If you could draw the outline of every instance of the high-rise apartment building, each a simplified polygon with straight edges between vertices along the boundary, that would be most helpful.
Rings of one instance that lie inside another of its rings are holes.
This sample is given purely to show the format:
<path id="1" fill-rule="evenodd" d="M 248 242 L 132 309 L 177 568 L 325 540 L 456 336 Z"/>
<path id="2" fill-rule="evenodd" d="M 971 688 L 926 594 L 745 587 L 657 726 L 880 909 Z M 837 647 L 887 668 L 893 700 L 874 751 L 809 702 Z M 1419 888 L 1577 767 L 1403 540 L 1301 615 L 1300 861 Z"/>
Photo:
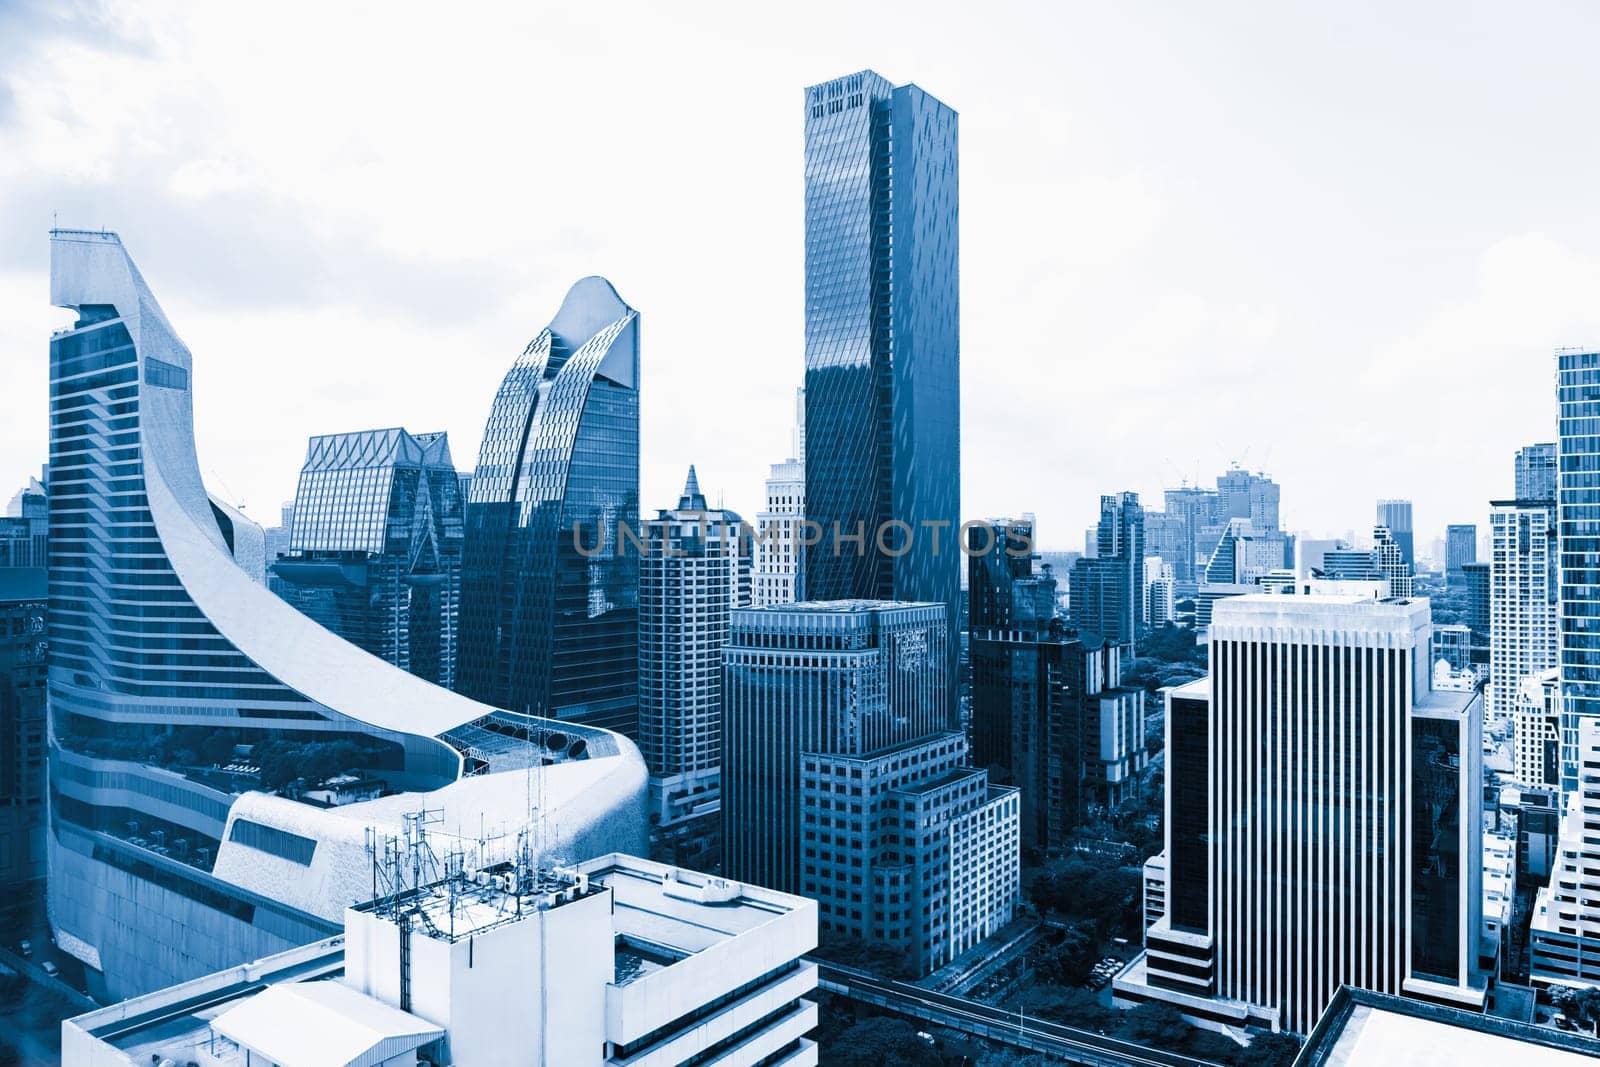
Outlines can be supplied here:
<path id="1" fill-rule="evenodd" d="M 639 319 L 607 280 L 590 276 L 572 286 L 551 324 L 530 343 L 503 380 L 491 409 L 467 505 L 458 689 L 464 694 L 511 710 L 631 732 L 637 725 L 637 611 L 638 553 L 622 545 L 623 529 L 637 531 L 639 483 Z"/>
<path id="2" fill-rule="evenodd" d="M 1558 490 L 1558 447 L 1555 442 L 1528 445 L 1518 450 L 1514 462 L 1514 491 L 1516 499 L 1541 500 L 1556 500 Z"/>
<path id="3" fill-rule="evenodd" d="M 1429 609 L 1426 602 L 1341 596 L 1261 594 L 1219 601 L 1210 631 L 1210 677 L 1169 691 L 1167 714 L 1166 914 L 1147 932 L 1145 958 L 1113 984 L 1119 1002 L 1166 1001 L 1198 1019 L 1306 1032 L 1342 984 L 1482 1008 L 1485 986 L 1476 971 L 1481 908 L 1481 710 L 1473 693 L 1432 693 L 1428 686 Z"/>
<path id="4" fill-rule="evenodd" d="M 1175 620 L 1175 578 L 1172 565 L 1158 556 L 1150 556 L 1145 559 L 1145 611 L 1147 623 L 1152 629 L 1159 629 Z"/>
<path id="5" fill-rule="evenodd" d="M 1504 723 L 1514 716 L 1523 679 L 1557 666 L 1557 536 L 1554 506 L 1544 501 L 1501 501 L 1491 503 L 1492 548 L 1490 595 L 1490 680 L 1485 696 L 1489 720 Z"/>
<path id="6" fill-rule="evenodd" d="M 973 632 L 995 628 L 1028 628 L 1048 624 L 1054 614 L 1056 581 L 1048 566 L 1041 574 L 1034 574 L 1034 564 L 1040 558 L 1034 548 L 1036 541 L 1034 517 L 1030 513 L 1019 520 L 999 518 L 967 526 L 968 605 L 967 616 L 969 630 Z"/>
<path id="7" fill-rule="evenodd" d="M 741 517 L 732 511 L 709 509 L 692 466 L 676 509 L 662 510 L 644 525 L 645 550 L 640 562 L 639 619 L 640 723 L 637 741 L 650 771 L 652 849 L 661 859 L 701 869 L 713 869 L 719 861 L 721 776 L 722 650 L 729 638 L 731 611 L 749 605 L 749 554 Z"/>
<path id="8" fill-rule="evenodd" d="M 1559 541 L 1559 661 L 1561 688 L 1566 707 L 1562 741 L 1562 789 L 1564 795 L 1578 788 L 1578 721 L 1584 718 L 1600 717 L 1600 629 L 1594 622 L 1595 603 L 1600 600 L 1600 434 L 1588 432 L 1600 417 L 1600 351 L 1565 349 L 1557 352 L 1559 425 L 1557 492 Z M 1535 472 L 1549 469 L 1543 462 L 1546 447 L 1536 445 L 1538 460 L 1528 459 L 1528 470 Z M 1517 458 L 1520 477 L 1529 448 Z M 1544 478 L 1548 475 L 1529 473 L 1529 478 Z"/>
<path id="9" fill-rule="evenodd" d="M 817 1025 L 817 966 L 803 957 L 818 944 L 816 902 L 624 855 L 610 854 L 568 867 L 531 869 L 510 864 L 457 872 L 400 896 L 384 894 L 342 914 L 341 934 L 68 1020 L 63 1027 L 63 1067 L 136 1062 L 286 1067 L 531 1064 L 547 1067 L 672 1067 L 715 1063 L 721 1067 L 815 1067 L 818 1047 L 804 1036 Z"/>
<path id="10" fill-rule="evenodd" d="M 327 628 L 374 655 L 439 685 L 453 686 L 456 668 L 463 537 L 463 504 L 445 433 L 413 434 L 394 428 L 317 436 L 310 440 L 291 514 L 288 541 L 282 557 L 268 550 L 268 564 L 280 595 Z"/>
<path id="11" fill-rule="evenodd" d="M 50 340 L 51 445 L 48 690 L 50 710 L 49 915 L 59 947 L 83 962 L 90 989 L 100 998 L 121 998 L 335 934 L 345 907 L 370 895 L 370 864 L 361 827 L 398 836 L 408 807 L 386 795 L 426 791 L 436 830 L 482 860 L 527 823 L 525 775 L 537 765 L 548 844 L 578 855 L 644 848 L 645 766 L 630 741 L 600 729 L 568 727 L 478 704 L 366 654 L 293 609 L 244 570 L 238 559 L 263 560 L 262 530 L 208 498 L 195 452 L 191 384 L 199 370 L 114 233 L 53 231 L 50 299 L 78 316 Z M 367 796 L 347 803 L 324 785 L 354 775 Z"/>
<path id="12" fill-rule="evenodd" d="M 1463 567 L 1467 564 L 1476 562 L 1478 533 L 1476 524 L 1451 524 L 1447 527 L 1446 550 L 1446 575 L 1447 587 L 1453 590 L 1460 588 L 1464 580 Z"/>
<path id="13" fill-rule="evenodd" d="M 1514 713 L 1514 754 L 1513 779 L 1520 786 L 1535 789 L 1559 789 L 1561 708 L 1558 670 L 1552 667 L 1538 673 L 1524 676 L 1519 686 Z"/>
<path id="14" fill-rule="evenodd" d="M 1537 892 L 1529 933 L 1531 979 L 1538 984 L 1600 985 L 1600 838 L 1593 829 L 1600 824 L 1600 718 L 1583 713 L 1575 717 L 1570 728 L 1576 733 L 1576 759 L 1577 787 L 1564 791 L 1558 851 L 1548 884 Z"/>
<path id="15" fill-rule="evenodd" d="M 1116 643 L 1136 646 L 1145 625 L 1143 584 L 1145 549 L 1143 514 L 1137 493 L 1125 492 L 1102 496 L 1099 522 L 1096 529 L 1096 558 L 1079 560 L 1074 567 L 1069 588 L 1073 623 L 1081 629 L 1099 634 Z"/>
<path id="16" fill-rule="evenodd" d="M 821 530 L 822 541 L 805 552 L 804 596 L 811 601 L 864 599 L 938 603 L 946 606 L 948 637 L 942 644 L 954 672 L 959 604 L 959 293 L 957 113 L 915 85 L 895 86 L 874 72 L 864 71 L 810 87 L 805 92 L 805 170 L 806 514 Z M 954 691 L 946 718 L 954 722 Z"/>
<path id="17" fill-rule="evenodd" d="M 1412 501 L 1403 499 L 1386 499 L 1377 501 L 1375 525 L 1386 529 L 1394 543 L 1398 546 L 1404 563 L 1414 573 L 1416 565 L 1414 546 L 1414 526 Z"/>

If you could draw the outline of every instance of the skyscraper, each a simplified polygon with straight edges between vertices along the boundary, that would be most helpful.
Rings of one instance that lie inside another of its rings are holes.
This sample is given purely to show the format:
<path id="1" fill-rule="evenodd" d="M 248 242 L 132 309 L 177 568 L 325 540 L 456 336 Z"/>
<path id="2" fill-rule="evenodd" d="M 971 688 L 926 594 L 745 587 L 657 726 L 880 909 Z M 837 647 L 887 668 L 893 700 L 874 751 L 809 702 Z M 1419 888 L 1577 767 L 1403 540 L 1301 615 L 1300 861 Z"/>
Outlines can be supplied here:
<path id="1" fill-rule="evenodd" d="M 1515 494 L 1516 499 L 1539 500 L 1556 500 L 1558 487 L 1558 450 L 1556 442 L 1527 445 L 1517 451 L 1514 462 Z"/>
<path id="2" fill-rule="evenodd" d="M 805 517 L 805 390 L 801 388 L 796 391 L 796 424 L 792 431 L 791 455 L 785 462 L 772 464 L 765 488 L 765 507 L 758 515 L 753 557 L 753 607 L 790 603 L 802 598 L 803 547 L 801 543 L 801 527 Z"/>
<path id="3" fill-rule="evenodd" d="M 9 899 L 21 899 L 21 884 L 42 880 L 46 873 L 46 626 L 48 601 L 46 569 L 42 566 L 14 567 L 0 565 L 0 891 Z"/>
<path id="4" fill-rule="evenodd" d="M 1592 828 L 1600 822 L 1600 718 L 1583 713 L 1573 720 L 1578 787 L 1564 792 L 1557 857 L 1547 885 L 1537 891 L 1529 932 L 1531 978 L 1542 984 L 1600 985 L 1600 872 L 1600 841 Z"/>
<path id="5" fill-rule="evenodd" d="M 453 685 L 457 658 L 463 504 L 445 433 L 413 434 L 394 428 L 318 436 L 310 440 L 294 503 L 286 555 L 268 561 L 281 596 L 315 620 L 365 650 L 423 678 L 448 687 Z"/>
<path id="6" fill-rule="evenodd" d="M 1477 528 L 1475 524 L 1450 524 L 1447 528 L 1446 569 L 1447 586 L 1453 590 L 1460 588 L 1465 578 L 1462 567 L 1467 564 L 1476 562 L 1477 550 Z"/>
<path id="7" fill-rule="evenodd" d="M 1375 525 L 1385 527 L 1399 549 L 1404 563 L 1415 573 L 1416 561 L 1414 547 L 1413 502 L 1403 499 L 1385 499 L 1377 501 Z"/>
<path id="8" fill-rule="evenodd" d="M 1428 604 L 1346 596 L 1289 596 L 1262 594 L 1219 601 L 1210 633 L 1210 678 L 1170 691 L 1167 721 L 1167 913 L 1146 933 L 1147 956 L 1113 985 L 1119 1002 L 1169 1001 L 1188 1015 L 1237 1026 L 1247 1023 L 1305 1032 L 1342 984 L 1482 1008 L 1485 988 L 1476 970 L 1481 908 L 1481 715 L 1476 694 L 1428 690 Z"/>
<path id="9" fill-rule="evenodd" d="M 1181 541 L 1187 550 L 1170 561 L 1174 564 L 1175 580 L 1189 595 L 1193 595 L 1193 587 L 1201 580 L 1202 554 L 1200 549 L 1202 529 L 1216 524 L 1220 511 L 1219 497 L 1217 491 L 1186 486 L 1179 488 L 1166 490 L 1164 494 L 1165 515 L 1179 524 Z"/>
<path id="10" fill-rule="evenodd" d="M 1030 513 L 1019 520 L 1001 518 L 968 526 L 968 630 L 1047 627 L 1054 614 L 1055 581 L 1048 568 L 1040 575 L 1034 575 L 1034 564 L 1039 558 L 1033 548 L 1036 543 L 1034 518 Z"/>
<path id="11" fill-rule="evenodd" d="M 30 478 L 27 484 L 12 497 L 4 515 L 0 517 L 0 568 L 43 568 L 47 566 L 48 535 L 48 511 L 47 490 L 40 480 Z"/>
<path id="12" fill-rule="evenodd" d="M 631 732 L 637 727 L 637 590 L 639 553 L 622 545 L 623 529 L 637 531 L 639 480 L 639 318 L 604 278 L 587 277 L 574 284 L 552 322 L 527 347 L 503 380 L 491 410 L 468 500 L 458 689 L 471 697 L 515 710 Z"/>
<path id="13" fill-rule="evenodd" d="M 48 689 L 50 710 L 50 917 L 59 946 L 84 963 L 91 989 L 102 998 L 126 997 L 337 933 L 345 907 L 369 894 L 371 865 L 361 827 L 383 837 L 403 834 L 408 800 L 358 800 L 331 811 L 298 798 L 351 771 L 370 793 L 426 792 L 432 830 L 483 864 L 495 845 L 477 845 L 486 832 L 514 837 L 530 820 L 523 784 L 529 765 L 538 766 L 548 844 L 583 855 L 644 846 L 645 767 L 630 742 L 600 729 L 565 727 L 475 703 L 366 654 L 293 609 L 244 571 L 237 557 L 262 558 L 262 530 L 208 499 L 194 447 L 191 383 L 198 370 L 115 233 L 53 231 L 50 299 L 77 312 L 77 321 L 50 339 L 51 448 Z"/>
<path id="14" fill-rule="evenodd" d="M 652 848 L 660 859 L 701 870 L 717 866 L 716 844 L 720 837 L 722 690 L 722 648 L 728 642 L 731 611 L 749 605 L 749 554 L 742 521 L 735 512 L 709 509 L 692 466 L 675 509 L 662 510 L 644 525 L 645 550 L 640 562 L 639 619 L 639 746 L 650 771 Z"/>
<path id="15" fill-rule="evenodd" d="M 1558 350 L 1559 466 L 1557 493 L 1559 544 L 1559 661 L 1561 688 L 1566 707 L 1562 730 L 1562 790 L 1565 795 L 1578 788 L 1578 719 L 1600 716 L 1600 631 L 1595 614 L 1600 597 L 1600 434 L 1588 432 L 1600 419 L 1600 351 Z M 1526 464 L 1531 472 L 1548 470 L 1547 466 L 1530 458 Z M 1524 449 L 1518 460 L 1519 476 L 1530 450 Z M 1537 457 L 1545 455 L 1545 446 L 1535 446 Z M 1548 476 L 1530 472 L 1528 478 L 1544 478 Z"/>
<path id="16" fill-rule="evenodd" d="M 1097 557 L 1080 560 L 1075 564 L 1069 589 L 1073 624 L 1120 644 L 1135 646 L 1144 627 L 1144 536 L 1143 511 L 1135 492 L 1101 496 L 1100 521 L 1096 530 Z"/>
<path id="17" fill-rule="evenodd" d="M 810 87 L 805 96 L 806 514 L 822 531 L 822 542 L 806 550 L 804 594 L 808 600 L 872 599 L 945 604 L 949 637 L 944 644 L 953 673 L 959 605 L 959 294 L 957 113 L 915 85 L 895 86 L 874 72 L 864 71 Z"/>
<path id="18" fill-rule="evenodd" d="M 1557 552 L 1554 506 L 1543 501 L 1492 501 L 1490 521 L 1493 546 L 1490 579 L 1490 682 L 1485 692 L 1489 719 L 1503 724 L 1514 715 L 1523 680 L 1557 665 Z"/>

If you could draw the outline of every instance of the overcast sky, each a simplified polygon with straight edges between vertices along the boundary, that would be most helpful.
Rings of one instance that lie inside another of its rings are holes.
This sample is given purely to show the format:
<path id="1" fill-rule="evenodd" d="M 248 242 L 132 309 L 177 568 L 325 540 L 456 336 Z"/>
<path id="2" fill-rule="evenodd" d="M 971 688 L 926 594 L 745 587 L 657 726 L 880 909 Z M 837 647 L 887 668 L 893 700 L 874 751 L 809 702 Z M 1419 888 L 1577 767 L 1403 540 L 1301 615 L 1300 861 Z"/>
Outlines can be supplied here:
<path id="1" fill-rule="evenodd" d="M 448 431 L 458 467 L 472 467 L 495 387 L 577 277 L 601 272 L 642 315 L 643 507 L 670 506 L 692 462 L 708 494 L 749 515 L 759 510 L 766 466 L 788 454 L 793 390 L 803 377 L 802 87 L 866 67 L 933 93 L 961 112 L 963 514 L 1038 513 L 1045 547 L 1078 548 L 1102 492 L 1212 481 L 1233 460 L 1280 481 L 1285 527 L 1333 533 L 1369 526 L 1376 496 L 1413 497 L 1421 548 L 1452 521 L 1484 521 L 1487 499 L 1510 494 L 1512 451 L 1555 434 L 1553 348 L 1600 341 L 1600 138 L 1595 137 L 1600 9 L 1590 4 L 1107 4 L 841 3 L 771 4 L 73 4 L 0 0 L 0 483 L 19 483 L 46 458 L 47 335 L 67 314 L 48 307 L 46 230 L 60 226 L 118 229 L 193 354 L 200 465 L 212 487 L 269 525 L 292 492 L 309 434 L 387 426 Z"/>

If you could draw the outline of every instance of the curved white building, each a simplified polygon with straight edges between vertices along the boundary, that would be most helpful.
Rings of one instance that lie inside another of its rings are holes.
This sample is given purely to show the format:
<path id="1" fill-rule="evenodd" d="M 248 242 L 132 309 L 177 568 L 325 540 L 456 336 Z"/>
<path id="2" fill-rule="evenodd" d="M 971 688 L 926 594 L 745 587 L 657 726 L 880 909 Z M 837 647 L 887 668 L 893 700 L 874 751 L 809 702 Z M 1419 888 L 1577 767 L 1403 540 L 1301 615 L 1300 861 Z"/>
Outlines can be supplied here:
<path id="1" fill-rule="evenodd" d="M 88 965 L 96 994 L 122 998 L 328 935 L 347 904 L 372 895 L 369 844 L 403 832 L 404 815 L 426 809 L 435 853 L 460 849 L 484 861 L 509 848 L 532 821 L 534 846 L 576 857 L 645 847 L 645 767 L 631 741 L 607 731 L 540 720 L 486 706 L 408 674 L 340 639 L 273 595 L 241 563 L 258 566 L 260 528 L 210 502 L 200 476 L 193 435 L 191 358 L 114 233 L 53 230 L 51 302 L 78 312 L 77 322 L 51 339 L 51 462 L 61 481 L 51 500 L 51 918 L 61 945 Z M 291 799 L 327 774 L 353 769 L 374 798 L 329 808 Z"/>

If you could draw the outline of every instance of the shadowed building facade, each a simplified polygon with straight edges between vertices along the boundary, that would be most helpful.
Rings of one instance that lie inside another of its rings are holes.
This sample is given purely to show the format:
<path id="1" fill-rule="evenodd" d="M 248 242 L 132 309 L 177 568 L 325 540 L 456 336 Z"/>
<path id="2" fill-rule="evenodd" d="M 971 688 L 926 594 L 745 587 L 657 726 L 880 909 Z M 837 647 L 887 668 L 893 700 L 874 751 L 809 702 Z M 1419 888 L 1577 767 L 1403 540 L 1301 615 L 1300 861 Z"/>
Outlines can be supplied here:
<path id="1" fill-rule="evenodd" d="M 637 535 L 639 480 L 638 316 L 603 277 L 587 277 L 573 285 L 551 325 L 530 343 L 501 383 L 489 417 L 467 505 L 458 690 L 470 696 L 511 709 L 634 733 L 637 726 L 637 594 L 639 550 L 623 541 L 623 526 Z"/>
<path id="2" fill-rule="evenodd" d="M 819 525 L 823 540 L 805 551 L 804 596 L 809 600 L 872 599 L 945 604 L 953 674 L 959 609 L 959 293 L 957 113 L 913 84 L 897 87 L 869 70 L 807 88 L 805 102 L 806 517 Z"/>

